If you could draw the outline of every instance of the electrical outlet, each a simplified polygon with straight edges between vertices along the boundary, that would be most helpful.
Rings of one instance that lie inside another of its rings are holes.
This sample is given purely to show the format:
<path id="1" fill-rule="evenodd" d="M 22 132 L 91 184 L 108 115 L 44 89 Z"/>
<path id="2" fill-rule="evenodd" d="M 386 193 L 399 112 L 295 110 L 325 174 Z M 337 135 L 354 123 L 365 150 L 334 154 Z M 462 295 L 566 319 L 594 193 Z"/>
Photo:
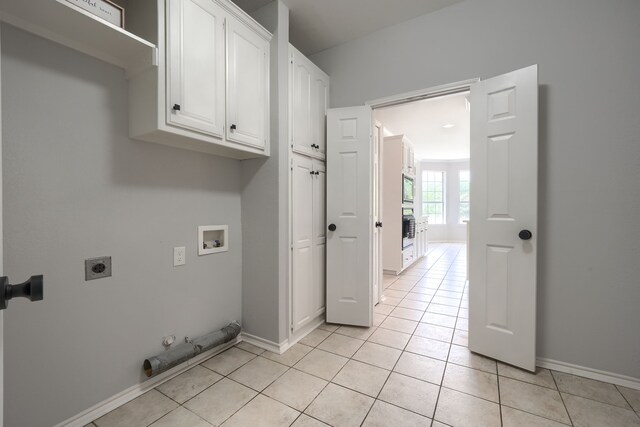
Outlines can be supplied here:
<path id="1" fill-rule="evenodd" d="M 85 259 L 85 281 L 93 280 L 108 277 L 112 275 L 111 257 L 101 257 L 99 258 Z"/>
<path id="2" fill-rule="evenodd" d="M 174 267 L 177 266 L 185 265 L 186 263 L 186 247 L 174 247 Z"/>

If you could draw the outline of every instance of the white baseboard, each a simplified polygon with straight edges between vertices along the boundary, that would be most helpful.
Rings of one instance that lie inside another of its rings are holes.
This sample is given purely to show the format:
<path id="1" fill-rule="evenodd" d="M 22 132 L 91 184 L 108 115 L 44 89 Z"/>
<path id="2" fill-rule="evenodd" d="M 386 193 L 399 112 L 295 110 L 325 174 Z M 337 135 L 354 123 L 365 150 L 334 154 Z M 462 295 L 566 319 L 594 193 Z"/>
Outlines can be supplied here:
<path id="1" fill-rule="evenodd" d="M 265 350 L 273 352 L 273 353 L 282 354 L 319 326 L 324 323 L 324 312 L 314 320 L 295 333 L 290 334 L 289 338 L 280 343 L 276 343 L 272 341 L 264 339 L 260 337 L 242 332 L 241 336 L 242 340 Z"/>
<path id="2" fill-rule="evenodd" d="M 289 343 L 289 348 L 294 345 L 306 336 L 325 322 L 325 313 L 324 311 L 306 325 L 300 329 L 294 332 L 290 333 L 288 341 Z"/>
<path id="3" fill-rule="evenodd" d="M 572 364 L 544 358 L 538 358 L 536 362 L 539 367 L 576 375 L 592 379 L 610 383 L 638 390 L 640 390 L 640 379 L 623 375 Z"/>
<path id="4" fill-rule="evenodd" d="M 121 406 L 161 384 L 186 371 L 190 368 L 231 347 L 241 341 L 240 337 L 235 338 L 237 339 L 202 353 L 165 372 L 162 373 L 144 382 L 133 386 L 99 403 L 75 416 L 68 419 L 56 425 L 55 427 L 83 427 L 96 419 Z"/>
<path id="5" fill-rule="evenodd" d="M 290 346 L 287 339 L 281 343 L 278 343 L 268 340 L 262 338 L 257 336 L 242 332 L 241 336 L 242 340 L 248 343 L 256 346 L 265 350 L 275 353 L 280 354 L 284 353 Z"/>

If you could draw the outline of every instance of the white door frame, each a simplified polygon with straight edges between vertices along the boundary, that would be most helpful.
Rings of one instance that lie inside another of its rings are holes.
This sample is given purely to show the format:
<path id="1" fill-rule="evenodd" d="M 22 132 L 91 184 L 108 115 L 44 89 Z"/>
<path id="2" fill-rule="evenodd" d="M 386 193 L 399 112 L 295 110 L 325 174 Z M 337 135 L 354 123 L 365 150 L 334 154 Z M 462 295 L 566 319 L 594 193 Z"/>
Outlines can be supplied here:
<path id="1" fill-rule="evenodd" d="M 3 187 L 2 180 L 2 175 L 3 171 L 2 166 L 2 113 L 1 90 L 0 86 L 0 276 L 4 275 L 3 258 L 3 195 L 2 191 Z M 3 369 L 4 363 L 3 350 L 3 319 L 4 311 L 0 309 L 0 427 L 3 427 L 4 411 L 4 374 Z M 1 41 L 0 43 L 0 77 L 1 73 Z"/>
<path id="2" fill-rule="evenodd" d="M 480 81 L 480 77 L 461 81 L 408 92 L 377 99 L 365 102 L 365 105 L 369 105 L 373 110 L 405 103 L 443 96 L 453 94 L 470 90 L 472 84 Z"/>
<path id="3" fill-rule="evenodd" d="M 384 125 L 375 119 L 373 122 L 374 132 L 374 137 L 372 141 L 374 145 L 374 156 L 377 157 L 377 170 L 374 170 L 374 181 L 373 185 L 378 193 L 373 195 L 374 207 L 374 220 L 384 223 L 382 212 L 383 200 L 383 192 L 380 187 L 383 182 L 383 176 L 384 166 L 382 162 L 382 148 L 384 136 Z M 373 266 L 378 268 L 373 274 L 373 297 L 373 304 L 374 306 L 381 302 L 383 287 L 382 247 L 383 231 L 382 227 L 378 227 L 374 224 L 373 240 L 374 248 L 374 257 Z"/>
<path id="4" fill-rule="evenodd" d="M 457 82 L 436 86 L 429 88 L 413 91 L 365 102 L 365 105 L 372 107 L 372 113 L 376 109 L 432 98 L 434 98 L 461 92 L 470 91 L 471 85 L 481 80 L 480 77 Z M 380 263 L 380 276 L 382 276 L 382 263 Z M 383 168 L 383 163 L 381 160 L 379 167 Z M 381 281 L 380 295 L 383 291 Z M 376 123 L 372 116 L 372 123 Z M 380 177 L 382 177 L 382 171 L 380 171 Z M 373 272 L 374 275 L 379 272 Z M 466 243 L 468 248 L 469 242 Z M 382 193 L 381 187 L 379 190 Z M 384 217 L 383 222 L 384 225 Z"/>

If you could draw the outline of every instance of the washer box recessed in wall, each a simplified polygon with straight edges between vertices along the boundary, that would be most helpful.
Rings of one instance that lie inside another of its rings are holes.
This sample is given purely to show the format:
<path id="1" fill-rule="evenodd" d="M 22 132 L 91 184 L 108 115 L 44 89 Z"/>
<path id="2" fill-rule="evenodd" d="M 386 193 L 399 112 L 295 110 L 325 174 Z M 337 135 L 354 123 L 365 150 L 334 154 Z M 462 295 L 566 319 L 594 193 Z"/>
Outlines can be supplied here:
<path id="1" fill-rule="evenodd" d="M 228 251 L 228 225 L 213 225 L 211 226 L 198 226 L 198 255 L 204 255 Z"/>

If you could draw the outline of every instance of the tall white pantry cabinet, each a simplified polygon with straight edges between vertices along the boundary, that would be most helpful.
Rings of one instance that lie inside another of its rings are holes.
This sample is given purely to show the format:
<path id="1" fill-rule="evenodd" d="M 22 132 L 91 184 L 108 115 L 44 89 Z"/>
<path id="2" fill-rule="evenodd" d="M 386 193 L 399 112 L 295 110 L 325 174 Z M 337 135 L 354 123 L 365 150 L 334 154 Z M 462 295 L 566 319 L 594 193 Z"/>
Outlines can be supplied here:
<path id="1" fill-rule="evenodd" d="M 296 49 L 290 45 L 290 115 L 291 119 L 290 140 L 291 175 L 291 309 L 291 330 L 293 341 L 302 336 L 319 321 L 325 311 L 326 278 L 325 274 L 326 258 L 326 171 L 325 164 L 326 130 L 326 112 L 328 107 L 329 77 Z"/>

